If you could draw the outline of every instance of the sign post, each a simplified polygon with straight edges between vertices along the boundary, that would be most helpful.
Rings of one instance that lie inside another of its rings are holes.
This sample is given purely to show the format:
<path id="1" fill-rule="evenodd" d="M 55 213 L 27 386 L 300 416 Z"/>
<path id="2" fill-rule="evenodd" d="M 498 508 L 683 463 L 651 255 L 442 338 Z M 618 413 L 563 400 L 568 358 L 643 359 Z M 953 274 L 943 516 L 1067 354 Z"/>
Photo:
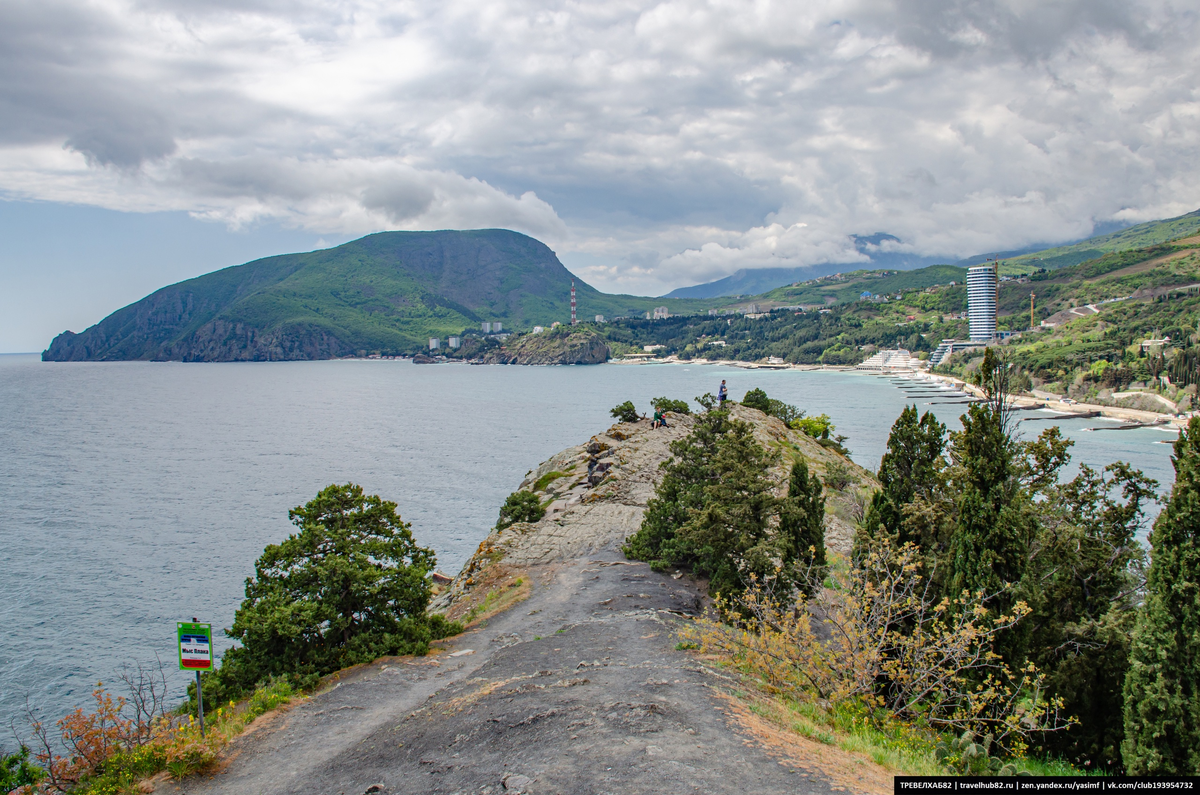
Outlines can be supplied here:
<path id="1" fill-rule="evenodd" d="M 212 637 L 210 624 L 197 623 L 194 617 L 192 623 L 178 622 L 177 629 L 180 670 L 194 670 L 196 674 L 196 681 L 199 722 L 201 737 L 204 738 L 204 714 L 200 672 L 212 669 Z"/>

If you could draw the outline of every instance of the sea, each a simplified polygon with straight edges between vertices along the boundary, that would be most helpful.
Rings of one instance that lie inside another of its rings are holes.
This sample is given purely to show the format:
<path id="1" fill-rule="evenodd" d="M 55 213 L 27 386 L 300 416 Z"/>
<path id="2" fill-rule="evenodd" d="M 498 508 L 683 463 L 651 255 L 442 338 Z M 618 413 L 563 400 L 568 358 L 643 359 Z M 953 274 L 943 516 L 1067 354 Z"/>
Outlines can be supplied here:
<path id="1" fill-rule="evenodd" d="M 877 469 L 891 425 L 906 404 L 915 403 L 954 427 L 967 407 L 951 394 L 910 394 L 893 378 L 847 371 L 752 370 L 718 365 L 656 364 L 552 367 L 417 365 L 401 360 L 351 360 L 281 363 L 42 363 L 36 355 L 0 355 L 0 726 L 24 730 L 29 714 L 51 721 L 88 702 L 97 682 L 113 685 L 123 666 L 165 664 L 172 696 L 181 698 L 190 675 L 177 670 L 176 622 L 196 619 L 213 624 L 217 653 L 231 644 L 218 629 L 229 626 L 263 546 L 282 541 L 294 530 L 287 513 L 329 484 L 353 482 L 396 503 L 420 544 L 435 549 L 440 570 L 454 575 L 491 529 L 504 498 L 544 459 L 611 426 L 610 408 L 628 399 L 646 413 L 654 396 L 684 399 L 715 392 L 724 378 L 734 399 L 756 387 L 811 414 L 829 414 L 857 463 Z M 1068 419 L 1045 412 L 1022 412 L 1021 432 L 1029 439 L 1054 422 L 1075 442 L 1073 463 L 1098 467 L 1125 460 L 1159 481 L 1160 494 L 1168 492 L 1173 479 L 1169 444 L 1176 434 L 1158 429 L 1110 430 L 1120 423 L 1099 419 Z"/>

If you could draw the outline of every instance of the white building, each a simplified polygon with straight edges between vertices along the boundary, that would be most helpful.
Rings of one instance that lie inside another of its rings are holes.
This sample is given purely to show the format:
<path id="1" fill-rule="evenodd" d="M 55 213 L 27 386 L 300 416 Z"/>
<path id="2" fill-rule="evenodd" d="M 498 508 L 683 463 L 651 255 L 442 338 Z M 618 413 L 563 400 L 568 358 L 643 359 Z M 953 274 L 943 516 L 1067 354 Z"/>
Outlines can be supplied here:
<path id="1" fill-rule="evenodd" d="M 439 350 L 440 342 L 439 338 L 429 338 L 429 350 Z"/>
<path id="2" fill-rule="evenodd" d="M 605 316 L 601 314 L 597 314 L 599 315 L 595 315 L 595 322 L 599 324 L 601 323 L 605 323 Z"/>
<path id="3" fill-rule="evenodd" d="M 901 349 L 879 351 L 858 365 L 856 369 L 867 370 L 873 370 L 881 372 L 914 372 L 922 369 L 926 366 L 924 362 L 912 356 L 908 350 Z"/>
<path id="4" fill-rule="evenodd" d="M 668 309 L 665 305 L 661 307 L 656 307 L 653 311 L 653 319 L 666 319 L 670 317 Z"/>
<path id="5" fill-rule="evenodd" d="M 459 337 L 453 336 L 448 338 L 448 347 L 452 349 L 457 349 L 461 346 L 461 341 Z"/>
<path id="6" fill-rule="evenodd" d="M 482 322 L 481 326 L 483 333 L 487 334 L 491 332 L 492 328 L 492 324 L 489 322 Z"/>
<path id="7" fill-rule="evenodd" d="M 493 333 L 498 333 L 502 332 L 502 322 L 496 321 L 491 324 Z"/>
<path id="8" fill-rule="evenodd" d="M 987 341 L 996 337 L 997 327 L 997 299 L 998 281 L 995 267 L 987 265 L 969 268 L 967 276 L 968 312 L 970 340 L 974 342 Z"/>
<path id="9" fill-rule="evenodd" d="M 543 333 L 546 329 L 542 326 L 533 326 L 532 333 L 536 334 Z"/>

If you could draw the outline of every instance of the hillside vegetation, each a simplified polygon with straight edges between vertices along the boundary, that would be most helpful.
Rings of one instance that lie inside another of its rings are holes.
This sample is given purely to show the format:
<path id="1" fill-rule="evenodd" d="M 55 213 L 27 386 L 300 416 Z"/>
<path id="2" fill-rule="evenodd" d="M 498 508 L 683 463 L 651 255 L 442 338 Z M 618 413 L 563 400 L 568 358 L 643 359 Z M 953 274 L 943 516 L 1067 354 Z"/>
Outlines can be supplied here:
<path id="1" fill-rule="evenodd" d="M 1143 223 L 1109 234 L 1093 237 L 1075 244 L 1056 247 L 1007 259 L 1005 272 L 1026 272 L 1038 268 L 1054 269 L 1072 266 L 1098 258 L 1105 254 L 1133 249 L 1141 249 L 1196 234 L 1200 231 L 1200 210 L 1173 218 Z"/>
<path id="2" fill-rule="evenodd" d="M 412 354 L 426 350 L 429 337 L 464 336 L 460 357 L 483 358 L 494 344 L 479 335 L 479 323 L 501 321 L 508 332 L 569 320 L 571 275 L 547 246 L 527 236 L 504 230 L 378 233 L 333 249 L 267 258 L 172 285 L 118 311 L 82 333 L 63 332 L 42 356 L 53 361 L 100 360 L 259 361 Z M 579 317 L 587 323 L 597 314 L 616 321 L 596 327 L 614 355 L 659 344 L 666 355 L 754 360 L 775 357 L 797 364 L 856 364 L 879 347 L 903 346 L 917 353 L 933 350 L 942 339 L 967 336 L 965 268 L 936 265 L 915 270 L 860 270 L 798 282 L 748 299 L 662 299 L 606 294 L 575 278 Z M 1137 301 L 1178 299 L 1177 289 L 1196 279 L 1189 255 L 1200 221 L 1200 212 L 1146 224 L 1067 246 L 1012 258 L 1001 263 L 1000 328 L 1019 332 L 1027 329 L 1030 292 L 1037 294 L 1035 323 L 1081 305 L 1120 298 Z M 1110 313 L 1128 327 L 1110 341 L 1176 325 L 1168 315 L 1139 309 Z M 1037 379 L 1073 379 L 1072 368 L 1043 356 L 1029 363 Z M 659 321 L 642 320 L 643 313 L 665 304 L 674 317 Z M 1101 346 L 1112 363 L 1116 352 Z M 774 311 L 769 318 L 744 317 Z"/>
<path id="3" fill-rule="evenodd" d="M 1000 329 L 1021 333 L 1007 344 L 1018 367 L 1018 384 L 1022 389 L 1039 388 L 1090 401 L 1160 411 L 1192 409 L 1200 373 L 1200 237 L 1194 236 L 1131 250 L 1109 253 L 1080 264 L 1006 279 L 999 286 Z M 965 271 L 947 265 L 905 272 L 866 271 L 830 276 L 775 290 L 755 299 L 760 316 L 730 315 L 676 317 L 658 321 L 628 320 L 601 327 L 615 354 L 661 344 L 660 356 L 760 361 L 772 357 L 797 364 L 854 365 L 881 348 L 902 347 L 922 356 L 947 338 L 967 338 Z M 954 359 L 942 370 L 967 376 L 978 356 Z M 1035 295 L 1033 323 L 1038 327 L 1030 331 L 1030 295 Z M 1168 343 L 1142 346 L 1143 340 L 1166 338 Z"/>
<path id="4" fill-rule="evenodd" d="M 510 330 L 569 320 L 571 275 L 547 246 L 529 237 L 506 230 L 377 233 L 332 249 L 273 257 L 226 269 L 166 287 L 116 312 L 80 334 L 65 332 L 56 338 L 42 357 L 47 360 L 162 360 L 205 361 L 318 359 L 375 353 L 390 355 L 415 353 L 426 348 L 428 339 L 478 330 L 482 321 L 500 321 Z M 605 294 L 575 278 L 580 316 L 638 314 L 665 303 L 677 312 L 710 306 L 713 302 L 678 301 Z"/>

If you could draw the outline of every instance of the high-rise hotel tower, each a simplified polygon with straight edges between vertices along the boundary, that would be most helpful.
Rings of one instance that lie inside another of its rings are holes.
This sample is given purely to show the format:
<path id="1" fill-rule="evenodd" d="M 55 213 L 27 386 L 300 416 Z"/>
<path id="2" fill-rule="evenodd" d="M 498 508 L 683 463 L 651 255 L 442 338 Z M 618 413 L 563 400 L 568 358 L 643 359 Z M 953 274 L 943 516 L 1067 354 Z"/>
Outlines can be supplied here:
<path id="1" fill-rule="evenodd" d="M 970 341 L 975 342 L 986 342 L 997 336 L 997 300 L 998 280 L 997 271 L 994 265 L 971 267 L 967 274 L 968 310 Z"/>

